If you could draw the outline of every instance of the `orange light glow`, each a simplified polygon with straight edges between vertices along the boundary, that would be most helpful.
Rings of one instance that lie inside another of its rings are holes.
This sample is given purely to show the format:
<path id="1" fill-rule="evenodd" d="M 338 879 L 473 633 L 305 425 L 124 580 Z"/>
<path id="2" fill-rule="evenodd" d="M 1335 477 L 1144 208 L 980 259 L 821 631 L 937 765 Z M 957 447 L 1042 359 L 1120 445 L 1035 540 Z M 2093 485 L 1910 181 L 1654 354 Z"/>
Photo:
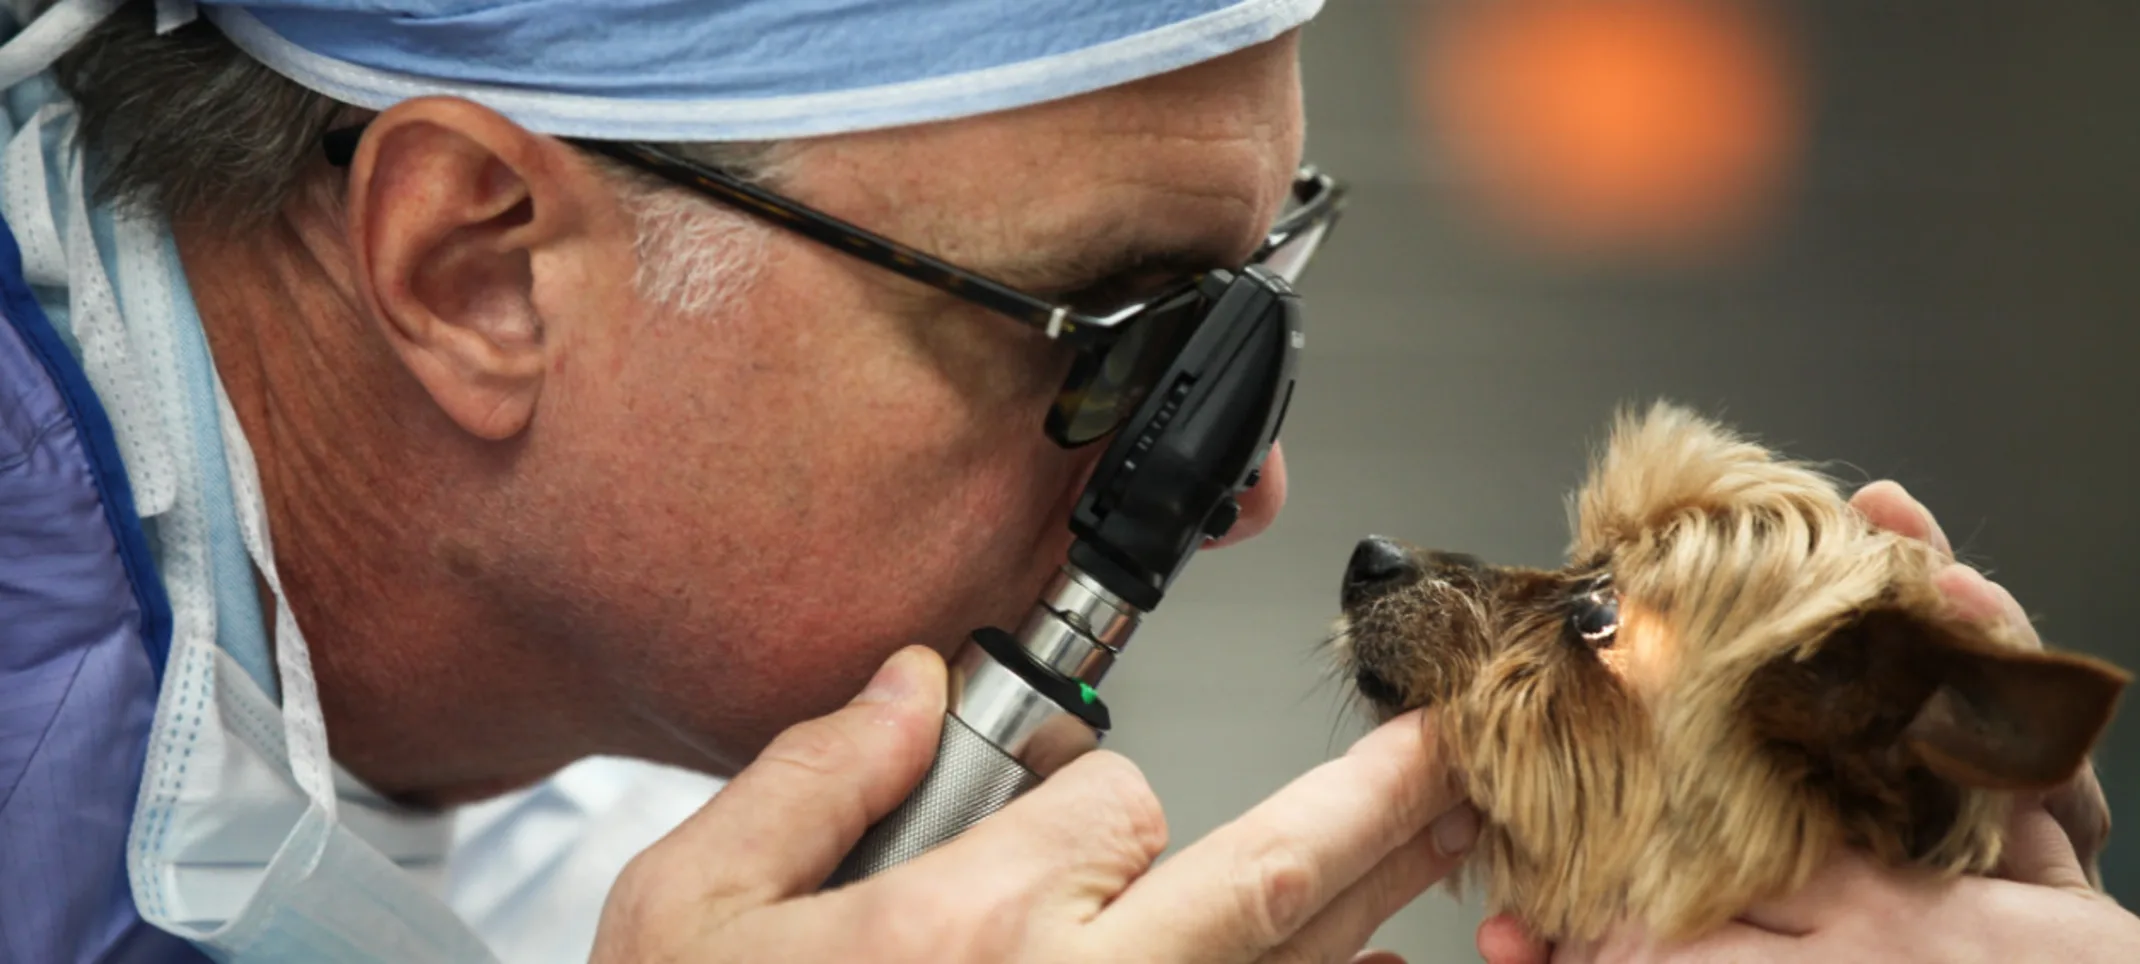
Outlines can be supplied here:
<path id="1" fill-rule="evenodd" d="M 1799 83 L 1789 48 L 1777 26 L 1746 0 L 1472 0 L 1424 7 L 1413 62 L 1413 84 L 1430 136 L 1490 212 L 1525 236 L 1560 247 L 1689 250 L 1745 237 L 1762 230 L 1799 154 L 1802 124 Z"/>

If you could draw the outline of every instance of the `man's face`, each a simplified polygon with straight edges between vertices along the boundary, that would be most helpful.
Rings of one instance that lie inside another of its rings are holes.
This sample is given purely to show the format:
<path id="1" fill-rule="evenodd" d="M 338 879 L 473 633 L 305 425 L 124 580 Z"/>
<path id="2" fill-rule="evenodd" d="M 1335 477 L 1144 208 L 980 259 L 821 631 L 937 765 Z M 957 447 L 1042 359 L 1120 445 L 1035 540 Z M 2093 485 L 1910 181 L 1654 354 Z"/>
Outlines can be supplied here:
<path id="1" fill-rule="evenodd" d="M 510 565 L 527 580 L 529 631 L 563 638 L 601 698 L 619 701 L 646 725 L 638 752 L 666 744 L 681 761 L 738 766 L 782 728 L 844 702 L 891 651 L 918 641 L 951 653 L 974 627 L 1014 626 L 1068 550 L 1067 515 L 1102 444 L 1065 452 L 1042 435 L 1042 421 L 1072 357 L 1030 328 L 962 303 L 794 234 L 772 229 L 755 282 L 732 303 L 695 318 L 651 307 L 618 283 L 611 304 L 589 303 L 616 322 L 582 325 L 554 363 L 523 452 L 529 477 Z M 1299 157 L 1302 126 L 1294 39 L 1153 80 L 1034 108 L 946 124 L 832 138 L 802 146 L 780 190 L 826 212 L 1036 293 L 1065 294 L 1098 282 L 1115 291 L 1245 259 L 1280 210 Z M 1283 468 L 1273 466 L 1237 528 L 1249 534 L 1267 524 L 1283 497 Z M 1128 277 L 1097 278 L 1127 251 L 1149 255 Z"/>

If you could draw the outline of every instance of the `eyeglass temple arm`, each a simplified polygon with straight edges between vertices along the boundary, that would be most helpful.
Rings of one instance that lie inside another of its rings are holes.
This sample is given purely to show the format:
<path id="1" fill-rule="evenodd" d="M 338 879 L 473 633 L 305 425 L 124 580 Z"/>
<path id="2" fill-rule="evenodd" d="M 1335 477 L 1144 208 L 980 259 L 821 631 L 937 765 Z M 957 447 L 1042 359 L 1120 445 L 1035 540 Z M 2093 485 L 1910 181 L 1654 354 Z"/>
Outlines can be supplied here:
<path id="1" fill-rule="evenodd" d="M 723 171 L 648 146 L 621 142 L 567 139 L 578 146 L 631 164 L 673 181 L 691 186 L 841 251 L 1029 325 L 1046 328 L 1076 314 L 1066 307 L 1028 294 L 773 193 Z"/>
<path id="2" fill-rule="evenodd" d="M 1049 329 L 1052 337 L 1068 317 L 1090 322 L 1067 308 L 1019 291 L 760 188 L 730 174 L 647 145 L 580 138 L 562 138 L 576 146 L 701 191 L 861 259 L 1029 325 Z M 351 163 L 366 125 L 361 124 L 325 132 L 320 142 L 330 164 L 344 167 Z"/>

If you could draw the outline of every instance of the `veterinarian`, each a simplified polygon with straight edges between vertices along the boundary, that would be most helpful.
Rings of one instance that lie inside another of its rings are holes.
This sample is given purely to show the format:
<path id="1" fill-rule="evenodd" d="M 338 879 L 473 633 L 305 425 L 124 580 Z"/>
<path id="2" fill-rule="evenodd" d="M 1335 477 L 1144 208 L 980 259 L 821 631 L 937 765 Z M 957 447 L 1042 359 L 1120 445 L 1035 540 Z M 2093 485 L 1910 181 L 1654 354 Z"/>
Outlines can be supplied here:
<path id="1" fill-rule="evenodd" d="M 809 896 L 843 852 L 915 783 L 932 753 L 944 703 L 943 646 L 980 624 L 1015 624 L 1067 549 L 1067 510 L 1098 447 L 1067 448 L 1042 429 L 1051 408 L 1099 419 L 1114 367 L 1064 389 L 1075 359 L 1059 342 L 760 217 L 558 138 L 723 145 L 685 150 L 823 211 L 1028 291 L 1098 309 L 1253 252 L 1290 195 L 1303 138 L 1294 35 L 1316 0 L 785 3 L 777 1 L 65 3 L 39 11 L 0 48 L 9 137 L 0 159 L 0 547 L 0 960 L 483 961 L 490 949 L 438 894 L 452 806 L 525 786 L 593 753 L 638 757 L 737 777 L 697 816 L 633 865 L 610 895 L 595 958 L 637 960 L 1323 959 L 1357 950 L 1377 924 L 1445 871 L 1472 832 L 1411 718 L 1153 871 L 1166 831 L 1156 800 L 1133 766 L 1106 752 L 1077 763 L 972 836 L 918 863 L 825 896 Z M 1235 541 L 1266 527 L 1285 494 L 1282 455 L 1242 506 Z"/>
<path id="2" fill-rule="evenodd" d="M 903 797 L 928 762 L 944 705 L 940 644 L 1021 613 L 1065 549 L 1065 511 L 1095 450 L 1062 448 L 1039 428 L 1051 407 L 1092 401 L 1063 389 L 1074 359 L 1040 334 L 560 139 L 661 142 L 833 215 L 1033 292 L 1098 304 L 1249 254 L 1281 208 L 1303 133 L 1294 42 L 1313 0 L 1074 0 L 838 3 L 471 0 L 443 2 L 25 2 L 0 57 L 9 138 L 0 163 L 0 647 L 0 955 L 11 961 L 484 961 L 492 954 L 435 887 L 447 860 L 512 865 L 503 855 L 449 854 L 449 808 L 527 786 L 595 753 L 633 756 L 736 777 L 709 805 L 633 862 L 607 897 L 596 960 L 1345 960 L 1386 917 L 1448 871 L 1477 829 L 1436 764 L 1429 721 L 1405 716 L 1157 867 L 1165 825 L 1148 785 L 1119 756 L 1090 753 L 958 843 L 890 873 L 824 896 L 810 893 L 865 826 Z M 1229 539 L 1266 527 L 1286 494 L 1276 453 Z M 1867 918 L 1854 905 L 1811 910 L 1791 928 Z M 1491 927 L 1497 955 L 1540 951 Z"/>

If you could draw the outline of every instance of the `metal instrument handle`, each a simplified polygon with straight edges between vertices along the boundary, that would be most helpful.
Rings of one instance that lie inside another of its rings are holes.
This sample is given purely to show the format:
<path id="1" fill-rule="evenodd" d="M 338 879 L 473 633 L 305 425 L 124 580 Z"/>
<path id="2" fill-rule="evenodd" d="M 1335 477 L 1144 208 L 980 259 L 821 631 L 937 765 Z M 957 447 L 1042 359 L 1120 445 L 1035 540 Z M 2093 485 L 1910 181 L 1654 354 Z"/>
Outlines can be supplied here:
<path id="1" fill-rule="evenodd" d="M 904 802 L 867 831 L 824 886 L 831 888 L 872 876 L 953 840 L 983 818 L 995 813 L 1041 781 L 1040 777 L 976 733 L 956 716 L 946 713 L 936 757 L 921 782 Z"/>

